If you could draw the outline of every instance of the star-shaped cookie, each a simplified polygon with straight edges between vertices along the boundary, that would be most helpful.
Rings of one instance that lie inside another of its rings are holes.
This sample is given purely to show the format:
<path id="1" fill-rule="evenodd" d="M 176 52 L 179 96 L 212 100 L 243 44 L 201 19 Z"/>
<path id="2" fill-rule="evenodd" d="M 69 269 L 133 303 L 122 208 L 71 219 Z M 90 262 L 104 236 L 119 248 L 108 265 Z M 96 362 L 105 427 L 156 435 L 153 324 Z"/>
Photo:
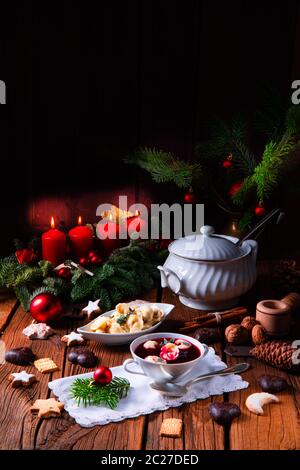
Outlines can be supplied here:
<path id="1" fill-rule="evenodd" d="M 53 398 L 48 398 L 50 399 L 40 399 L 36 400 L 32 407 L 30 408 L 31 412 L 38 412 L 38 417 L 43 418 L 48 418 L 60 416 L 61 412 L 64 407 L 64 404 L 60 402 Z"/>
<path id="2" fill-rule="evenodd" d="M 85 343 L 85 340 L 82 335 L 73 331 L 70 334 L 62 336 L 61 341 L 68 343 L 67 344 L 67 346 L 81 345 Z"/>
<path id="3" fill-rule="evenodd" d="M 86 314 L 89 321 L 90 320 L 97 314 L 102 312 L 99 306 L 100 299 L 99 299 L 95 301 L 89 301 L 87 306 L 82 309 L 82 313 Z"/>
<path id="4" fill-rule="evenodd" d="M 45 323 L 32 323 L 23 330 L 23 334 L 29 338 L 30 339 L 47 339 L 50 335 L 54 334 L 54 331 Z"/>
<path id="5" fill-rule="evenodd" d="M 30 387 L 33 383 L 37 381 L 36 377 L 32 374 L 28 374 L 24 369 L 22 372 L 17 373 L 13 373 L 10 375 L 10 379 L 12 383 L 12 387 L 14 388 L 25 387 Z"/>

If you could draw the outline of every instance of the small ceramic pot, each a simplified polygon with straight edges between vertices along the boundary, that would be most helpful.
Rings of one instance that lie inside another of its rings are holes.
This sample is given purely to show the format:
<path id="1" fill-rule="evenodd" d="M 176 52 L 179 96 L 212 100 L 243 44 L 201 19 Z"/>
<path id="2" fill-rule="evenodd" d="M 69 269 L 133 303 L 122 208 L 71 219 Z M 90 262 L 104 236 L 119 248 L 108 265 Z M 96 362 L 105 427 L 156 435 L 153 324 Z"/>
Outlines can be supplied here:
<path id="1" fill-rule="evenodd" d="M 289 305 L 281 300 L 273 300 L 264 300 L 258 303 L 256 307 L 256 319 L 265 329 L 270 336 L 277 336 L 275 337 L 285 336 L 289 333 L 291 325 L 291 311 Z"/>

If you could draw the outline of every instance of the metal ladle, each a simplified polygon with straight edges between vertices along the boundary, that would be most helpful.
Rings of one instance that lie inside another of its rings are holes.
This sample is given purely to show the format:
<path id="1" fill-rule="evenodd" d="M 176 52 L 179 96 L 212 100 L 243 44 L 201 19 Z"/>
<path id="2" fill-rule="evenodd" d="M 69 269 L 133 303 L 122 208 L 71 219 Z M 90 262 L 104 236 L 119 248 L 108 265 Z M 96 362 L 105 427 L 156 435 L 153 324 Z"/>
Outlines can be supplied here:
<path id="1" fill-rule="evenodd" d="M 235 243 L 238 246 L 242 246 L 243 242 L 251 237 L 252 234 L 262 227 L 273 217 L 277 214 L 278 214 L 277 220 L 276 223 L 277 225 L 281 221 L 284 216 L 284 212 L 279 208 L 275 208 L 269 213 L 259 222 L 242 238 Z"/>
<path id="2" fill-rule="evenodd" d="M 234 366 L 223 369 L 202 375 L 196 378 L 191 380 L 184 384 L 172 383 L 173 382 L 157 383 L 150 383 L 150 387 L 154 389 L 167 395 L 174 396 L 181 396 L 187 393 L 189 387 L 193 384 L 206 379 L 217 376 L 224 376 L 239 373 L 245 372 L 250 367 L 248 363 L 241 363 Z"/>

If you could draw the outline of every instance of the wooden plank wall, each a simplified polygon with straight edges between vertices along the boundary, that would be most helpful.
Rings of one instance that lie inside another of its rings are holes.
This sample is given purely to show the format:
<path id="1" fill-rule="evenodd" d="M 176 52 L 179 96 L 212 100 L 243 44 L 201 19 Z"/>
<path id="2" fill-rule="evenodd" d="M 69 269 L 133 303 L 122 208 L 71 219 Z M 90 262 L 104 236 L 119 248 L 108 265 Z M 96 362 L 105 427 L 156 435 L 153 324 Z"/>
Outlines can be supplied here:
<path id="1" fill-rule="evenodd" d="M 3 239 L 0 251 L 4 253 L 13 236 L 24 233 L 32 228 L 41 229 L 47 226 L 50 212 L 65 220 L 66 224 L 74 224 L 77 213 L 81 212 L 86 219 L 93 220 L 97 204 L 106 200 L 115 202 L 118 194 L 127 194 L 130 200 L 149 201 L 159 199 L 159 189 L 150 185 L 150 178 L 114 160 L 141 145 L 151 145 L 173 151 L 183 158 L 192 159 L 194 143 L 203 137 L 202 124 L 210 111 L 227 116 L 237 110 L 253 110 L 257 106 L 260 84 L 270 83 L 285 92 L 296 72 L 299 54 L 298 0 L 269 2 L 232 0 L 228 2 L 205 0 L 174 1 L 170 0 L 96 2 L 79 6 L 68 0 L 57 7 L 31 1 L 16 6 L 11 4 L 1 5 L 3 24 L 0 33 L 0 79 L 7 80 L 8 104 L 0 109 L 1 174 L 11 175 L 0 182 L 0 206 L 6 230 L 0 232 Z M 163 188 L 170 199 L 178 200 L 178 192 L 171 188 Z"/>

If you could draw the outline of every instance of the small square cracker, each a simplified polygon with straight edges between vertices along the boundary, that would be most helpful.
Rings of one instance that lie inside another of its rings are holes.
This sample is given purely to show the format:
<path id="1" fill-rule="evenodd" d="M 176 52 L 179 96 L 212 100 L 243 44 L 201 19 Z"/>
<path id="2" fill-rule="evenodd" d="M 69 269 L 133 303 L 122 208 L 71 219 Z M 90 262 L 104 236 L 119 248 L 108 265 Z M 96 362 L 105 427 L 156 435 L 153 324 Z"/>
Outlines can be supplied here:
<path id="1" fill-rule="evenodd" d="M 181 419 L 173 418 L 168 418 L 163 420 L 160 431 L 160 436 L 171 437 L 178 438 L 181 436 L 182 430 L 182 426 L 183 424 Z"/>
<path id="2" fill-rule="evenodd" d="M 55 362 L 50 358 L 42 358 L 35 361 L 34 362 L 34 366 L 42 373 L 50 373 L 59 370 L 59 368 Z"/>

